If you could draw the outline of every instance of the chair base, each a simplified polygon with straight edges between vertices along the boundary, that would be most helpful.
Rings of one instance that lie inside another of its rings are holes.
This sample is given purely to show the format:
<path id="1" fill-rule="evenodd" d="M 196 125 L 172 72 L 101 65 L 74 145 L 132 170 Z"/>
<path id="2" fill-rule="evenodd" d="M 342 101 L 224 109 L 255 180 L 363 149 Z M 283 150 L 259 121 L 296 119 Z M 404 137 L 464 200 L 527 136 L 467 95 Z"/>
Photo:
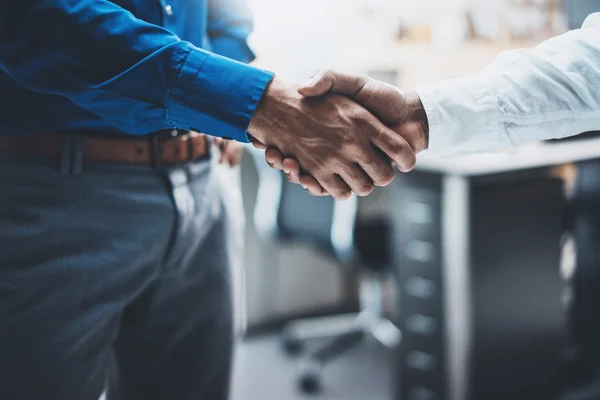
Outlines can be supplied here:
<path id="1" fill-rule="evenodd" d="M 381 293 L 378 279 L 368 277 L 361 282 L 361 312 L 350 314 L 293 321 L 285 327 L 281 337 L 283 347 L 287 354 L 296 355 L 302 352 L 305 341 L 320 338 L 331 339 L 327 344 L 316 351 L 310 353 L 303 357 L 299 364 L 298 387 L 303 393 L 312 394 L 319 392 L 322 386 L 321 376 L 323 367 L 338 357 L 365 340 L 377 343 L 387 348 L 395 348 L 401 342 L 401 331 L 388 319 L 381 316 L 380 299 Z"/>

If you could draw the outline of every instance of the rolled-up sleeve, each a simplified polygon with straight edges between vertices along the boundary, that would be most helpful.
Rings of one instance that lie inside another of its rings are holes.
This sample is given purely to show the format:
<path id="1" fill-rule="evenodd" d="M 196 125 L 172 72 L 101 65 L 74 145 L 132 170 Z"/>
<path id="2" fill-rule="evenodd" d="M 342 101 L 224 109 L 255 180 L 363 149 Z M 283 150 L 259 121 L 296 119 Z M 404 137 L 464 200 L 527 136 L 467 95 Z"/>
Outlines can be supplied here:
<path id="1" fill-rule="evenodd" d="M 21 85 L 31 90 L 67 97 L 75 104 L 114 124 L 119 129 L 134 136 L 171 128 L 196 129 L 208 134 L 232 138 L 241 141 L 247 141 L 247 127 L 265 89 L 272 77 L 272 73 L 247 66 L 200 49 L 162 28 L 137 19 L 129 12 L 111 2 L 103 0 L 33 0 L 21 1 L 1 0 L 3 12 L 0 16 L 0 67 Z"/>

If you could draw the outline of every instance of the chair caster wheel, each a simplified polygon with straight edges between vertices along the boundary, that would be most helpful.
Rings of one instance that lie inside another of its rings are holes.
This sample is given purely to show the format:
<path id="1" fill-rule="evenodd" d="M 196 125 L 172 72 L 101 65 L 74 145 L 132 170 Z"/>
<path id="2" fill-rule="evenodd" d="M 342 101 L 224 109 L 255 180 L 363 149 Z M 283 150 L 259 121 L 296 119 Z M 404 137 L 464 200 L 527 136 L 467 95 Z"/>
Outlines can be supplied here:
<path id="1" fill-rule="evenodd" d="M 303 393 L 308 394 L 314 394 L 318 393 L 321 389 L 321 381 L 319 376 L 312 374 L 308 373 L 300 376 L 298 382 L 299 388 Z"/>
<path id="2" fill-rule="evenodd" d="M 304 347 L 302 342 L 298 340 L 287 337 L 283 337 L 282 342 L 282 346 L 285 353 L 289 355 L 297 355 L 303 352 Z"/>
<path id="3" fill-rule="evenodd" d="M 303 362 L 300 367 L 299 377 L 298 382 L 299 388 L 303 393 L 308 394 L 314 394 L 318 393 L 321 389 L 321 363 L 316 360 L 308 359 Z"/>

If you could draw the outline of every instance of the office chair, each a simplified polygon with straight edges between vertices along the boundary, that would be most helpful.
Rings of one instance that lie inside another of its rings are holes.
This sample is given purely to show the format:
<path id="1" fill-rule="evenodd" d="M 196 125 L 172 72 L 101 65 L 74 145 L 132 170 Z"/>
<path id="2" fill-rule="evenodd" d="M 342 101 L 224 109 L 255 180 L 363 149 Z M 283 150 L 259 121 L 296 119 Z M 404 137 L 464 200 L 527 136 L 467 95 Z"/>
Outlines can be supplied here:
<path id="1" fill-rule="evenodd" d="M 399 329 L 389 320 L 384 317 L 382 309 L 382 283 L 391 266 L 388 245 L 390 228 L 386 218 L 357 220 L 357 198 L 353 196 L 345 202 L 336 202 L 330 197 L 311 197 L 300 186 L 288 182 L 281 173 L 268 167 L 262 153 L 254 153 L 259 174 L 258 195 L 254 218 L 259 235 L 264 239 L 280 242 L 297 243 L 307 243 L 323 254 L 336 260 L 339 264 L 356 272 L 359 279 L 360 311 L 357 313 L 293 321 L 284 327 L 281 338 L 284 349 L 291 354 L 298 354 L 307 340 L 319 338 L 331 339 L 326 345 L 315 352 L 307 354 L 300 360 L 298 381 L 299 389 L 306 393 L 317 393 L 321 387 L 321 370 L 326 364 L 365 339 L 372 338 L 386 347 L 393 348 L 399 344 L 401 336 Z"/>

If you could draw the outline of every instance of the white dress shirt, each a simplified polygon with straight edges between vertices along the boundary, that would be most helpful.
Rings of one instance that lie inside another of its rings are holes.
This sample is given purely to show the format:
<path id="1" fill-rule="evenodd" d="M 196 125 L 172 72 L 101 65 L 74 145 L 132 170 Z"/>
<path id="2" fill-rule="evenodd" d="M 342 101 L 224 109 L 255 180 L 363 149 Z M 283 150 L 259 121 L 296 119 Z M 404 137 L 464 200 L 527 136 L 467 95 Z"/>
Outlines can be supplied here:
<path id="1" fill-rule="evenodd" d="M 429 85 L 416 90 L 422 101 L 428 117 L 430 141 L 428 154 L 432 156 L 450 156 L 474 152 L 503 150 L 528 142 L 567 137 L 589 131 L 600 130 L 600 12 L 588 17 L 581 28 L 548 40 L 533 49 L 508 51 L 502 53 L 487 67 L 479 73 L 462 78 Z"/>

